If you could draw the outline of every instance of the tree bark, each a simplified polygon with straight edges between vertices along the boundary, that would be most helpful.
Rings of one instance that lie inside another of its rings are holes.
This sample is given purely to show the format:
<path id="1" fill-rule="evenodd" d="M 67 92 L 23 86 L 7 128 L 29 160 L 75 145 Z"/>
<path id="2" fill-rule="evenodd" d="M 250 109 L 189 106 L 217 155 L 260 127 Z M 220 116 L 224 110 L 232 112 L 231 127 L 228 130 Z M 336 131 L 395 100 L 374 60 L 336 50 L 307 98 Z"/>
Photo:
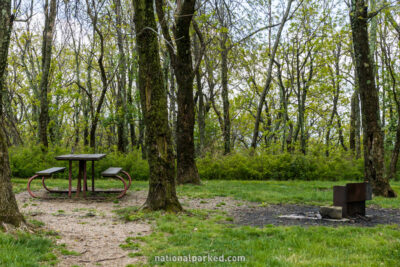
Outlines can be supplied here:
<path id="1" fill-rule="evenodd" d="M 397 165 L 399 156 L 400 148 L 400 98 L 399 93 L 397 89 L 397 78 L 392 65 L 392 61 L 389 51 L 388 53 L 387 45 L 385 41 L 381 42 L 382 60 L 386 68 L 386 72 L 390 77 L 392 91 L 397 113 L 397 122 L 395 142 L 393 150 L 391 154 L 391 158 L 389 167 L 388 172 L 388 179 L 394 179 L 396 175 L 397 169 Z M 383 90 L 387 90 L 384 87 Z"/>
<path id="2" fill-rule="evenodd" d="M 205 143 L 205 107 L 204 98 L 203 87 L 201 81 L 201 75 L 199 67 L 196 71 L 195 75 L 196 79 L 196 86 L 197 88 L 196 97 L 198 104 L 196 103 L 198 108 L 197 109 L 197 120 L 199 132 L 199 140 L 198 153 L 201 157 L 202 156 L 204 155 Z M 200 56 L 200 47 L 199 43 L 198 38 L 194 38 L 194 51 L 196 59 L 197 61 Z"/>
<path id="3" fill-rule="evenodd" d="M 374 66 L 370 56 L 370 52 L 368 36 L 368 9 L 365 0 L 352 0 L 350 18 L 353 38 L 354 54 L 356 65 L 360 94 L 363 125 L 364 133 L 364 163 L 365 179 L 371 183 L 375 195 L 387 197 L 395 197 L 396 194 L 389 184 L 388 179 L 384 177 L 384 153 L 383 136 L 380 124 L 379 113 L 379 102 L 378 91 L 375 85 L 374 72 Z"/>
<path id="4" fill-rule="evenodd" d="M 1 0 L 0 3 L 0 223 L 4 223 L 11 224 L 15 226 L 18 226 L 25 222 L 24 218 L 19 211 L 15 196 L 12 190 L 11 177 L 11 172 L 9 162 L 8 150 L 4 128 L 4 116 L 3 111 L 5 88 L 5 76 L 10 38 L 14 17 L 11 13 L 11 0 Z"/>
<path id="5" fill-rule="evenodd" d="M 354 71 L 355 72 L 354 79 L 354 91 L 351 100 L 351 105 L 350 128 L 350 147 L 355 155 L 356 159 L 359 159 L 361 156 L 361 123 L 359 91 L 357 68 L 355 68 Z M 355 60 L 354 51 L 351 52 L 352 56 L 353 64 L 356 64 Z"/>
<path id="6" fill-rule="evenodd" d="M 45 17 L 45 24 L 43 32 L 42 55 L 42 74 L 40 84 L 40 106 L 39 129 L 39 138 L 42 145 L 47 148 L 48 146 L 47 127 L 49 122 L 48 99 L 48 88 L 50 68 L 51 64 L 52 46 L 52 42 L 57 11 L 57 0 L 50 0 L 50 7 L 49 6 L 49 1 L 46 0 L 44 9 Z"/>
<path id="7" fill-rule="evenodd" d="M 333 127 L 333 122 L 335 117 L 338 113 L 337 112 L 337 107 L 339 98 L 340 90 L 340 64 L 341 45 L 339 42 L 337 45 L 337 51 L 335 51 L 335 72 L 331 71 L 332 79 L 332 85 L 334 89 L 333 107 L 332 110 L 330 118 L 327 125 L 326 140 L 326 151 L 325 153 L 327 157 L 329 156 L 330 142 L 330 135 L 331 127 Z M 339 135 L 339 139 L 341 142 L 342 146 L 344 146 L 343 138 L 342 134 Z M 338 122 L 340 125 L 340 119 L 338 115 Z M 340 128 L 337 130 L 341 133 L 342 130 Z"/>
<path id="8" fill-rule="evenodd" d="M 229 154 L 231 150 L 231 127 L 229 109 L 230 104 L 229 103 L 228 80 L 228 54 L 229 50 L 227 48 L 226 43 L 228 40 L 228 34 L 225 30 L 221 30 L 220 37 L 220 43 L 221 65 L 221 78 L 222 90 L 221 92 L 223 108 L 223 119 L 224 123 L 223 126 L 224 148 L 224 154 Z"/>
<path id="9" fill-rule="evenodd" d="M 195 160 L 194 132 L 195 116 L 195 109 L 193 90 L 193 84 L 195 73 L 193 66 L 191 51 L 190 27 L 195 10 L 195 0 L 178 1 L 175 17 L 174 37 L 176 46 L 176 55 L 173 47 L 173 43 L 169 33 L 167 22 L 164 15 L 164 6 L 163 1 L 156 1 L 157 12 L 164 37 L 168 43 L 167 48 L 170 55 L 171 61 L 178 86 L 177 99 L 178 108 L 177 123 L 177 180 L 179 184 L 184 184 L 189 183 L 196 184 L 200 184 L 200 179 Z"/>
<path id="10" fill-rule="evenodd" d="M 148 152 L 148 159 L 150 171 L 149 182 L 149 193 L 144 207 L 153 210 L 162 210 L 178 211 L 183 210 L 176 195 L 175 182 L 175 168 L 172 143 L 171 140 L 171 133 L 168 122 L 167 96 L 163 81 L 163 77 L 160 63 L 159 48 L 157 37 L 157 30 L 154 12 L 153 1 L 143 0 L 134 0 L 135 19 L 134 18 L 139 59 L 139 84 L 141 100 L 141 104 L 145 119 L 146 129 L 146 141 Z"/>

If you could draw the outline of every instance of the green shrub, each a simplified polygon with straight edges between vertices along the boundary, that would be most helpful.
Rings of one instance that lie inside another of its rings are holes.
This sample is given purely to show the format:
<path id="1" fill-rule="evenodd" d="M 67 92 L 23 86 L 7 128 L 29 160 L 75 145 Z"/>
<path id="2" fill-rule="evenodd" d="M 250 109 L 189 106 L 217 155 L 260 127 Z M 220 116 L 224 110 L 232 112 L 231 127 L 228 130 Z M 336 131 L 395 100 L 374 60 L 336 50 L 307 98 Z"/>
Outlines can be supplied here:
<path id="1" fill-rule="evenodd" d="M 33 145 L 29 146 L 10 147 L 9 151 L 10 157 L 10 164 L 13 177 L 19 177 L 23 178 L 33 176 L 38 171 L 57 166 L 58 167 L 68 167 L 68 161 L 59 161 L 54 158 L 58 155 L 69 154 L 71 153 L 68 149 L 60 147 L 49 147 L 48 152 L 44 153 L 38 145 Z M 148 165 L 147 161 L 142 159 L 140 151 L 136 150 L 126 154 L 115 152 L 110 152 L 104 151 L 108 155 L 104 159 L 95 162 L 95 176 L 100 177 L 101 172 L 110 167 L 121 167 L 130 174 L 133 180 L 144 180 L 148 179 Z M 78 162 L 73 162 L 73 177 L 77 177 L 78 173 Z M 87 162 L 87 167 L 89 178 L 91 175 L 91 162 Z M 62 173 L 60 174 L 56 174 L 55 177 L 66 177 L 67 173 Z"/>
<path id="2" fill-rule="evenodd" d="M 197 161 L 198 170 L 202 179 L 244 180 L 266 180 L 270 179 L 279 180 L 348 180 L 361 179 L 363 176 L 363 168 L 361 160 L 354 160 L 350 157 L 345 155 L 333 155 L 328 158 L 323 156 L 315 155 L 291 154 L 287 153 L 275 155 L 264 153 L 252 155 L 244 153 L 236 153 L 225 156 L 212 156 L 208 155 L 204 158 Z"/>
<path id="3" fill-rule="evenodd" d="M 258 150 L 253 156 L 248 153 L 233 153 L 227 156 L 215 155 L 208 155 L 197 160 L 197 165 L 201 179 L 232 180 L 267 180 L 271 179 L 278 180 L 347 180 L 361 179 L 363 176 L 363 159 L 355 160 L 348 154 L 344 152 L 332 152 L 329 157 L 313 152 L 308 155 L 283 153 L 284 154 L 272 154 L 272 152 Z M 55 161 L 55 156 L 70 153 L 68 149 L 60 147 L 50 147 L 47 153 L 43 153 L 40 147 L 36 145 L 21 147 L 14 147 L 10 148 L 10 158 L 12 173 L 13 177 L 30 177 L 37 171 L 56 166 L 68 167 L 68 161 Z M 128 172 L 132 176 L 133 180 L 148 180 L 149 170 L 147 161 L 142 159 L 141 150 L 135 150 L 126 154 L 98 149 L 107 154 L 107 157 L 95 163 L 95 176 L 100 178 L 100 173 L 110 166 L 121 167 Z M 73 162 L 73 177 L 77 177 L 78 167 L 78 162 Z M 91 176 L 91 163 L 88 161 L 88 175 Z M 62 174 L 57 174 L 56 177 L 65 177 L 66 173 Z"/>
<path id="4" fill-rule="evenodd" d="M 69 162 L 63 161 L 57 161 L 54 156 L 71 153 L 67 149 L 60 147 L 50 147 L 47 153 L 43 153 L 39 145 L 32 145 L 30 146 L 24 146 L 12 147 L 9 149 L 11 172 L 12 170 L 12 176 L 17 177 L 28 177 L 33 176 L 35 172 L 46 169 L 52 167 L 67 167 Z"/>

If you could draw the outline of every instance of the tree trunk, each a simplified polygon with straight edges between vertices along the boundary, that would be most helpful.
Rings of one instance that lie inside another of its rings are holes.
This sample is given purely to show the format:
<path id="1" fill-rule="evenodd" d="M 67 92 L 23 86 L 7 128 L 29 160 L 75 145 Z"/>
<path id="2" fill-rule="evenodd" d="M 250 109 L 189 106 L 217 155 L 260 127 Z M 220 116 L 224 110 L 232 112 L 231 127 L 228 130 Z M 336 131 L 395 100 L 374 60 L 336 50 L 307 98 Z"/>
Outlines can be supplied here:
<path id="1" fill-rule="evenodd" d="M 193 83 L 194 76 L 192 63 L 191 46 L 190 33 L 189 31 L 194 12 L 195 1 L 190 1 L 186 0 L 182 6 L 176 21 L 176 26 L 175 37 L 177 50 L 177 54 L 175 68 L 175 73 L 178 86 L 177 101 L 178 105 L 177 126 L 177 180 L 179 184 L 193 183 L 194 184 L 200 184 L 200 179 L 195 160 L 194 131 L 195 117 L 194 106 Z"/>
<path id="2" fill-rule="evenodd" d="M 357 70 L 355 70 L 355 81 L 354 91 L 351 100 L 351 104 L 350 127 L 350 148 L 353 152 L 357 160 L 361 157 L 361 140 L 360 136 L 361 128 L 360 107 L 358 79 L 357 76 Z M 353 59 L 355 65 L 355 59 L 353 54 Z"/>
<path id="3" fill-rule="evenodd" d="M 119 70 L 118 81 L 117 102 L 116 100 L 117 108 L 117 127 L 118 141 L 117 143 L 118 151 L 125 153 L 126 151 L 126 144 L 127 142 L 125 132 L 126 99 L 126 58 L 124 50 L 124 44 L 122 30 L 122 9 L 120 0 L 115 0 L 116 23 L 117 41 L 118 48 L 119 54 Z"/>
<path id="4" fill-rule="evenodd" d="M 49 75 L 51 63 L 52 45 L 53 34 L 54 30 L 55 22 L 57 11 L 57 0 L 50 0 L 50 8 L 49 5 L 49 1 L 47 0 L 45 2 L 44 14 L 45 12 L 45 24 L 43 32 L 42 55 L 42 74 L 40 84 L 40 106 L 39 129 L 39 137 L 41 144 L 47 148 L 48 146 L 47 127 L 49 122 L 48 99 L 48 91 Z"/>
<path id="5" fill-rule="evenodd" d="M 257 113 L 254 128 L 251 146 L 254 150 L 257 146 L 257 144 L 259 136 L 259 127 L 261 116 L 262 111 L 264 104 L 265 98 L 270 87 L 270 85 L 272 81 L 272 71 L 275 55 L 277 51 L 279 43 L 280 43 L 280 39 L 284 26 L 288 18 L 291 7 L 293 0 L 289 0 L 287 4 L 286 10 L 281 22 L 279 28 L 274 44 L 270 58 L 270 60 L 268 68 L 266 84 L 265 85 L 258 104 Z"/>
<path id="6" fill-rule="evenodd" d="M 197 120 L 199 131 L 199 140 L 198 153 L 201 157 L 202 156 L 204 155 L 205 143 L 205 105 L 204 100 L 203 87 L 201 81 L 201 77 L 200 70 L 199 67 L 196 71 L 196 79 L 197 91 L 196 96 L 198 103 L 197 116 Z M 194 43 L 194 51 L 196 58 L 197 61 L 200 56 L 200 48 L 198 38 L 195 38 Z"/>
<path id="7" fill-rule="evenodd" d="M 350 149 L 355 155 L 355 137 L 356 129 L 355 125 L 356 121 L 355 115 L 356 117 L 356 97 L 358 97 L 358 96 L 355 91 L 354 91 L 351 98 L 351 105 L 350 122 L 350 126 L 349 143 Z"/>
<path id="8" fill-rule="evenodd" d="M 98 123 L 100 118 L 100 114 L 105 98 L 107 90 L 109 86 L 109 82 L 107 77 L 105 68 L 104 63 L 104 57 L 105 51 L 104 42 L 105 42 L 103 34 L 97 23 L 98 23 L 98 10 L 91 10 L 95 9 L 95 5 L 91 6 L 87 0 L 86 1 L 87 7 L 87 11 L 92 23 L 94 32 L 98 35 L 99 39 L 100 47 L 100 54 L 97 60 L 98 66 L 99 64 L 101 83 L 102 81 L 102 89 L 101 93 L 96 109 L 92 115 L 92 121 L 90 131 L 90 146 L 92 151 L 96 151 L 96 132 Z M 94 102 L 92 104 L 94 107 Z"/>
<path id="9" fill-rule="evenodd" d="M 127 118 L 129 127 L 131 144 L 131 148 L 134 149 L 137 145 L 137 138 L 135 129 L 136 126 L 134 112 L 134 103 L 132 93 L 133 95 L 133 81 L 137 79 L 137 61 L 132 58 L 136 52 L 136 48 L 132 43 L 131 47 L 135 47 L 131 55 L 129 52 L 130 42 L 134 42 L 128 39 L 127 37 L 126 41 L 128 64 L 127 63 L 128 73 L 127 98 Z M 129 32 L 134 34 L 131 31 Z"/>
<path id="10" fill-rule="evenodd" d="M 175 168 L 172 144 L 171 141 L 171 133 L 168 122 L 167 96 L 163 82 L 163 77 L 160 62 L 156 23 L 154 13 L 153 1 L 139 0 L 134 1 L 135 18 L 134 18 L 139 59 L 139 84 L 142 109 L 145 117 L 146 131 L 146 141 L 148 152 L 148 159 L 150 171 L 149 182 L 149 193 L 144 207 L 153 210 L 162 210 L 178 211 L 183 210 L 176 195 L 175 184 Z"/>
<path id="11" fill-rule="evenodd" d="M 354 55 L 356 64 L 363 118 L 364 139 L 364 155 L 365 179 L 371 183 L 375 195 L 387 197 L 395 197 L 396 194 L 389 184 L 388 179 L 384 177 L 384 155 L 383 136 L 380 124 L 379 113 L 379 99 L 374 77 L 374 67 L 370 55 L 368 35 L 368 9 L 365 0 L 352 0 L 352 4 L 350 16 L 353 39 Z"/>
<path id="12" fill-rule="evenodd" d="M 196 73 L 197 94 L 198 96 L 198 113 L 197 118 L 199 130 L 199 155 L 202 156 L 204 155 L 205 143 L 205 107 L 203 91 L 202 85 L 201 83 L 200 70 L 197 70 Z"/>
<path id="13" fill-rule="evenodd" d="M 392 61 L 389 54 L 386 48 L 386 41 L 384 46 L 381 42 L 381 46 L 383 62 L 386 67 L 386 71 L 390 77 L 393 96 L 393 99 L 396 105 L 397 115 L 397 124 L 396 131 L 395 144 L 393 150 L 391 154 L 391 158 L 388 173 L 388 179 L 394 179 L 396 175 L 398 161 L 400 149 L 400 98 L 399 93 L 397 90 L 397 78 L 392 65 Z M 383 91 L 384 89 L 384 93 L 386 89 L 384 86 Z"/>
<path id="14" fill-rule="evenodd" d="M 335 51 L 335 72 L 332 71 L 332 85 L 335 91 L 334 90 L 333 106 L 330 118 L 327 126 L 326 141 L 326 153 L 325 153 L 327 157 L 329 156 L 330 138 L 330 133 L 331 129 L 333 126 L 333 122 L 335 117 L 338 113 L 337 112 L 337 106 L 339 98 L 340 90 L 340 66 L 339 68 L 340 61 L 341 47 L 341 43 L 337 44 L 337 51 Z M 339 140 L 341 141 L 342 145 L 343 146 L 344 146 L 343 139 L 342 141 L 343 135 L 339 134 Z M 340 124 L 340 119 L 338 115 L 338 124 Z M 338 130 L 341 134 L 342 130 L 340 128 Z"/>
<path id="15" fill-rule="evenodd" d="M 195 10 L 195 0 L 187 0 L 183 1 L 178 1 L 178 4 L 175 16 L 175 23 L 174 34 L 177 53 L 175 54 L 172 44 L 167 23 L 164 16 L 164 5 L 163 1 L 156 1 L 157 12 L 163 34 L 168 42 L 167 48 L 170 55 L 171 61 L 178 86 L 177 99 L 178 108 L 177 121 L 177 180 L 179 184 L 193 183 L 194 184 L 200 184 L 200 180 L 195 160 L 194 132 L 195 116 L 195 109 L 193 90 L 193 82 L 195 73 L 193 68 L 191 50 L 190 27 Z"/>
<path id="16" fill-rule="evenodd" d="M 221 64 L 221 74 L 222 92 L 221 92 L 223 108 L 223 113 L 224 123 L 223 127 L 224 147 L 224 154 L 229 154 L 231 150 L 231 127 L 229 109 L 229 103 L 228 80 L 228 50 L 226 46 L 226 43 L 228 39 L 228 34 L 225 30 L 221 30 L 220 44 Z"/>
<path id="17" fill-rule="evenodd" d="M 14 17 L 11 13 L 11 0 L 1 0 L 0 3 L 0 223 L 4 223 L 11 224 L 15 226 L 18 226 L 25 222 L 24 218 L 19 211 L 15 196 L 12 190 L 11 177 L 11 173 L 9 161 L 8 151 L 4 129 L 4 116 L 3 112 L 5 88 L 5 76 L 10 38 Z"/>
<path id="18" fill-rule="evenodd" d="M 400 146 L 400 115 L 398 115 L 397 125 L 396 132 L 395 145 L 391 155 L 390 165 L 389 168 L 388 179 L 394 179 L 396 175 L 398 159 L 399 158 Z"/>

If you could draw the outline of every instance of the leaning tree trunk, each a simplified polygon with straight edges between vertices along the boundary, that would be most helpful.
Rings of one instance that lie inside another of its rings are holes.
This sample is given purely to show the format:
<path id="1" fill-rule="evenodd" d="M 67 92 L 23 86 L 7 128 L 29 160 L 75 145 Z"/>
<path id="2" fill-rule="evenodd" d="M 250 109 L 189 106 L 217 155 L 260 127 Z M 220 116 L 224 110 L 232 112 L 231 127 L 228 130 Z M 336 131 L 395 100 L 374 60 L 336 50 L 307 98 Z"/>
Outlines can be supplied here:
<path id="1" fill-rule="evenodd" d="M 24 222 L 24 218 L 19 211 L 15 197 L 15 196 L 12 190 L 11 179 L 11 173 L 10 169 L 8 151 L 4 129 L 3 106 L 3 94 L 5 94 L 5 74 L 7 63 L 8 51 L 12 26 L 13 25 L 14 17 L 11 13 L 11 0 L 0 0 L 0 227 L 2 223 L 11 224 L 17 226 Z"/>
<path id="2" fill-rule="evenodd" d="M 168 122 L 167 95 L 163 82 L 163 78 L 160 61 L 156 22 L 155 19 L 153 1 L 141 0 L 134 0 L 135 19 L 134 18 L 139 59 L 139 86 L 142 110 L 143 110 L 146 128 L 146 143 L 148 154 L 148 161 L 150 170 L 149 183 L 149 193 L 144 207 L 153 210 L 161 210 L 180 211 L 182 208 L 177 198 L 175 186 L 175 168 L 172 143 L 171 140 L 171 132 Z"/>
<path id="3" fill-rule="evenodd" d="M 47 127 L 49 122 L 48 99 L 48 87 L 50 68 L 51 64 L 52 44 L 53 35 L 57 10 L 57 0 L 51 0 L 49 10 L 49 5 L 48 0 L 46 0 L 45 5 L 45 24 L 43 32 L 42 55 L 42 74 L 40 84 L 40 106 L 39 129 L 39 138 L 42 145 L 48 147 Z"/>
<path id="4" fill-rule="evenodd" d="M 368 11 L 364 0 L 352 0 L 352 6 L 350 15 L 352 32 L 353 38 L 354 54 L 357 72 L 360 94 L 362 115 L 364 134 L 364 163 L 365 179 L 371 183 L 375 195 L 387 197 L 395 197 L 396 194 L 389 184 L 388 179 L 384 177 L 384 152 L 383 135 L 380 124 L 379 113 L 379 102 L 378 91 L 375 85 L 374 72 L 374 67 L 370 56 L 370 52 L 368 36 Z"/>

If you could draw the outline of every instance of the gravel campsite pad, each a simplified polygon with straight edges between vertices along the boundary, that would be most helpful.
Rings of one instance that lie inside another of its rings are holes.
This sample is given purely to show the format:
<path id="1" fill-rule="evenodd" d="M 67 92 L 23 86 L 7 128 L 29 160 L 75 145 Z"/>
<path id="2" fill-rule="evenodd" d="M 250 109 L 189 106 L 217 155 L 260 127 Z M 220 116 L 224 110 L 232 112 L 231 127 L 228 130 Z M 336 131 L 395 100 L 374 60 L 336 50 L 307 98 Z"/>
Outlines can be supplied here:
<path id="1" fill-rule="evenodd" d="M 84 266 L 124 266 L 141 262 L 146 262 L 146 258 L 142 256 L 132 258 L 127 255 L 132 251 L 125 250 L 120 247 L 128 237 L 142 236 L 151 233 L 151 224 L 142 221 L 136 222 L 126 222 L 116 216 L 114 210 L 129 206 L 139 206 L 143 204 L 146 196 L 145 192 L 132 192 L 126 197 L 115 204 L 113 200 L 91 199 L 73 199 L 54 197 L 50 199 L 34 199 L 29 196 L 27 191 L 16 195 L 19 206 L 28 219 L 32 219 L 40 221 L 44 223 L 46 229 L 56 231 L 60 237 L 57 241 L 57 244 L 65 244 L 66 249 L 70 251 L 74 251 L 73 255 L 59 255 L 60 262 L 58 266 L 71 266 L 75 265 Z M 45 194 L 42 189 L 39 194 Z"/>

